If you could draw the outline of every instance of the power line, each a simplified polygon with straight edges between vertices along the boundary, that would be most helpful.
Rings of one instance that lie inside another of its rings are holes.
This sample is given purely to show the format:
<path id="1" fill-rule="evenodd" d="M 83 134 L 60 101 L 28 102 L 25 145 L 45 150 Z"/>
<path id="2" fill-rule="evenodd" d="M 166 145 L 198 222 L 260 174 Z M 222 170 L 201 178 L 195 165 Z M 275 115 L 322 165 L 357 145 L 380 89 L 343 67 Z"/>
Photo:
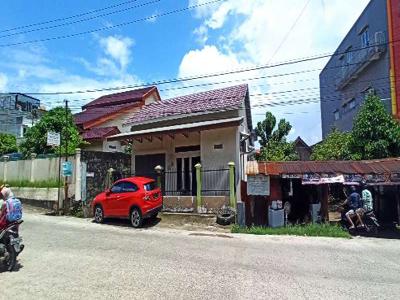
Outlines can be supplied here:
<path id="1" fill-rule="evenodd" d="M 27 28 L 57 22 L 67 20 L 75 18 L 80 17 L 98 12 L 114 8 L 128 4 L 139 1 L 137 0 L 132 0 L 110 6 L 82 13 L 66 17 L 54 19 L 46 21 L 43 21 L 26 25 L 24 25 L 16 27 L 3 30 L 0 30 L 0 33 L 18 30 L 20 29 Z"/>
<path id="2" fill-rule="evenodd" d="M 5 44 L 0 44 L 0 47 L 7 47 L 34 43 L 43 42 L 54 40 L 64 39 L 79 36 L 96 32 L 108 30 L 125 26 L 140 22 L 145 21 L 151 20 L 186 11 L 190 10 L 207 5 L 213 4 L 224 0 L 214 0 L 205 3 L 199 4 L 194 5 L 169 11 L 164 13 L 157 14 L 150 16 L 125 22 L 119 24 L 107 26 L 91 30 L 65 35 L 41 39 Z"/>
<path id="3" fill-rule="evenodd" d="M 388 43 L 380 43 L 382 44 L 372 45 L 355 49 L 346 50 L 345 52 L 339 52 L 331 54 L 323 54 L 319 56 L 313 56 L 304 58 L 296 59 L 269 65 L 259 65 L 252 67 L 209 74 L 198 75 L 190 77 L 185 77 L 162 80 L 132 85 L 96 89 L 56 92 L 25 92 L 25 94 L 34 95 L 59 95 L 76 94 L 118 90 L 133 88 L 137 88 L 155 85 L 159 85 L 173 83 L 190 81 L 195 80 L 234 74 L 260 70 L 274 68 L 316 60 L 322 59 L 335 56 L 340 56 L 350 52 L 362 51 L 370 48 L 390 44 Z M 353 65 L 360 65 L 366 61 L 362 61 L 357 63 L 331 67 L 326 67 L 322 70 L 341 68 Z M 310 72 L 310 70 L 294 72 L 290 74 L 299 74 L 301 73 Z M 278 74 L 279 75 L 270 75 L 269 78 L 283 76 Z M 391 43 L 400 42 L 400 40 L 389 42 Z M 289 74 L 286 72 L 285 76 Z M 321 70 L 320 68 L 315 70 Z"/>
<path id="4" fill-rule="evenodd" d="M 307 91 L 312 90 L 317 90 L 322 88 L 335 87 L 337 85 L 333 84 L 331 85 L 327 85 L 315 87 L 309 87 L 305 88 L 295 89 L 280 91 L 275 91 L 271 92 L 263 93 L 263 95 L 274 95 L 287 94 Z M 390 76 L 385 76 L 383 77 L 373 78 L 366 80 L 360 80 L 357 82 L 361 83 L 365 82 L 366 83 L 370 83 L 385 80 L 389 83 Z M 93 100 L 98 98 L 84 98 L 82 99 L 70 99 L 70 102 L 81 102 L 87 100 Z M 348 89 L 343 93 L 341 94 L 351 94 L 358 91 L 357 87 L 352 89 Z M 159 92 L 167 91 L 172 90 L 179 90 L 185 87 L 175 87 L 177 88 L 160 89 Z M 225 81 L 223 82 L 211 83 L 214 84 L 219 84 L 226 83 Z M 203 86 L 203 84 L 199 85 L 190 86 L 192 87 Z M 108 98 L 118 97 L 117 95 L 112 97 L 112 95 Z M 279 84 L 284 84 L 288 82 L 282 82 Z M 243 81 L 250 80 L 248 79 L 244 79 Z M 387 83 L 385 82 L 380 83 L 382 84 Z M 335 80 L 335 77 L 331 78 Z M 252 96 L 258 96 L 253 94 Z M 169 99 L 165 100 L 163 101 L 169 101 L 167 100 Z M 264 86 L 262 85 L 257 85 L 260 86 Z M 228 81 L 226 82 L 230 82 L 232 81 Z"/>
<path id="5" fill-rule="evenodd" d="M 162 1 L 160 0 L 154 0 L 149 2 L 148 2 L 115 11 L 110 12 L 83 19 L 78 20 L 60 24 L 49 26 L 32 29 L 14 33 L 12 33 L 0 36 L 0 38 L 3 38 L 18 35 L 34 32 L 39 31 L 47 30 L 60 27 L 71 25 L 84 22 L 103 17 L 115 14 L 142 7 L 156 3 Z"/>
<path id="6" fill-rule="evenodd" d="M 290 28 L 288 32 L 287 32 L 282 40 L 278 46 L 273 53 L 269 60 L 270 63 L 281 48 L 286 41 L 290 34 L 293 30 L 296 25 L 301 18 L 309 4 L 310 4 L 311 0 L 307 0 L 306 4 L 305 5 L 302 9 L 297 17 Z"/>

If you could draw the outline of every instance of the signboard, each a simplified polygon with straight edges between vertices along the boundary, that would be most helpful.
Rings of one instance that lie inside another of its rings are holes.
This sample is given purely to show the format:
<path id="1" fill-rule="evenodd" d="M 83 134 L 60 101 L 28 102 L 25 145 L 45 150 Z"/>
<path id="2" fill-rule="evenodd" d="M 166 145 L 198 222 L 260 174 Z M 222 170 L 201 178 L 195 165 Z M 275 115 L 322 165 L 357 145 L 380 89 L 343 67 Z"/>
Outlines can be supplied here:
<path id="1" fill-rule="evenodd" d="M 47 145 L 50 146 L 60 146 L 60 133 L 54 132 L 49 132 L 51 131 L 47 132 Z"/>
<path id="2" fill-rule="evenodd" d="M 268 176 L 260 175 L 257 175 L 253 176 L 248 176 L 247 183 L 247 193 L 248 195 L 269 196 L 270 194 L 270 177 Z"/>
<path id="3" fill-rule="evenodd" d="M 72 162 L 68 161 L 67 162 L 63 162 L 62 166 L 63 176 L 67 177 L 68 176 L 72 176 Z"/>
<path id="4" fill-rule="evenodd" d="M 345 179 L 343 175 L 335 176 L 321 176 L 317 174 L 306 174 L 303 176 L 302 183 L 303 185 L 307 185 L 313 184 L 317 185 L 322 184 L 345 183 Z"/>

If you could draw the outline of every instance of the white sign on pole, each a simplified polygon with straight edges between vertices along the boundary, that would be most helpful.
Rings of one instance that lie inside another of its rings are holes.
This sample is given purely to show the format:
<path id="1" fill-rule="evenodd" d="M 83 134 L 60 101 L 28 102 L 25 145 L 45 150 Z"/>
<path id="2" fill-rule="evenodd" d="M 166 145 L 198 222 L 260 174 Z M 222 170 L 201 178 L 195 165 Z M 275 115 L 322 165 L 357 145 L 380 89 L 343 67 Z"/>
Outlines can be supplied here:
<path id="1" fill-rule="evenodd" d="M 54 132 L 47 132 L 47 145 L 50 146 L 60 146 L 60 133 Z"/>
<path id="2" fill-rule="evenodd" d="M 269 176 L 261 175 L 258 175 L 254 176 L 248 176 L 247 181 L 247 194 L 250 195 L 269 196 L 270 194 L 270 178 Z"/>

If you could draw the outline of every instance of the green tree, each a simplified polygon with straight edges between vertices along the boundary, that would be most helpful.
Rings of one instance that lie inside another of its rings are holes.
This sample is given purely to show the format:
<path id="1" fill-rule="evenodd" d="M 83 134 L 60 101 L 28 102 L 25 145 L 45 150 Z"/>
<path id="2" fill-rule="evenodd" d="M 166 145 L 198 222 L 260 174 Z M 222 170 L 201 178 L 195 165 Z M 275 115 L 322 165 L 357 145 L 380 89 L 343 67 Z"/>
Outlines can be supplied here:
<path id="1" fill-rule="evenodd" d="M 312 153 L 311 158 L 313 160 L 343 160 L 356 159 L 357 157 L 351 153 L 350 149 L 350 145 L 352 137 L 351 133 L 343 133 L 335 128 L 323 141 L 315 146 Z"/>
<path id="2" fill-rule="evenodd" d="M 0 155 L 4 155 L 5 154 L 14 152 L 18 151 L 17 143 L 16 141 L 16 137 L 13 135 L 4 133 L 0 133 Z"/>
<path id="3" fill-rule="evenodd" d="M 68 154 L 71 155 L 75 153 L 75 149 L 82 144 L 82 140 L 76 127 L 70 110 L 68 110 L 66 114 L 65 108 L 61 107 L 57 107 L 45 113 L 41 119 L 32 127 L 27 130 L 24 140 L 20 145 L 20 149 L 25 156 L 28 156 L 32 153 L 42 154 L 55 153 L 59 153 L 59 147 L 51 147 L 47 146 L 47 132 L 50 131 L 61 133 L 61 151 L 62 155 Z M 68 146 L 66 151 L 65 148 L 66 140 Z"/>
<path id="4" fill-rule="evenodd" d="M 383 103 L 378 96 L 371 94 L 366 97 L 366 98 L 355 120 L 352 132 L 352 139 L 350 145 L 350 151 L 361 159 L 374 159 L 400 156 L 400 125 L 386 110 Z"/>
<path id="5" fill-rule="evenodd" d="M 286 139 L 292 127 L 285 119 L 281 119 L 276 126 L 276 118 L 271 112 L 267 112 L 264 120 L 258 123 L 255 132 L 259 138 L 259 142 L 261 146 L 260 154 L 257 158 L 258 160 L 275 161 L 284 161 L 297 160 L 298 156 L 296 152 L 294 147 L 294 143 L 289 143 Z"/>

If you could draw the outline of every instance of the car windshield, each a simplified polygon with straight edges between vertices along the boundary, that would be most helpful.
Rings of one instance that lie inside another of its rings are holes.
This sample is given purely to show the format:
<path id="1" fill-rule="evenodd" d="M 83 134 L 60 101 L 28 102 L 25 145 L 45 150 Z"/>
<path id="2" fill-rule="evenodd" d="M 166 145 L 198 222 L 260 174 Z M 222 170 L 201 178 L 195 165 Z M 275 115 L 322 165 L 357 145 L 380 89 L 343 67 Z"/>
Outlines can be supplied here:
<path id="1" fill-rule="evenodd" d="M 155 181 L 151 181 L 153 182 L 150 182 L 144 185 L 144 189 L 147 191 L 151 191 L 156 189 L 157 187 L 157 185 Z"/>

